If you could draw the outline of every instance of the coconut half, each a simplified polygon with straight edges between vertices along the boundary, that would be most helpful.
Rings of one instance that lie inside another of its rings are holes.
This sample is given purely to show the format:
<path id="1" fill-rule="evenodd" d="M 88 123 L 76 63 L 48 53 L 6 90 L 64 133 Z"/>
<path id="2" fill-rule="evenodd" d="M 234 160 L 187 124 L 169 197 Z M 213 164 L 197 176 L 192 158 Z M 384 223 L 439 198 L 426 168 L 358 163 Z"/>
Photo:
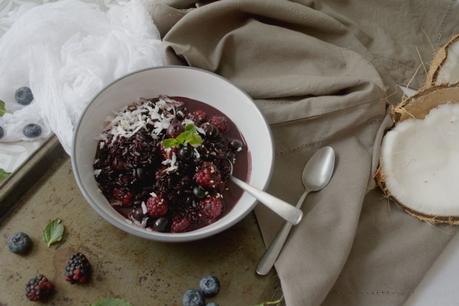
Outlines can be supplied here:
<path id="1" fill-rule="evenodd" d="M 453 84 L 459 82 L 459 33 L 451 38 L 448 42 L 438 50 L 433 60 L 429 71 L 427 77 L 425 87 L 427 88 L 433 86 L 447 84 Z"/>
<path id="2" fill-rule="evenodd" d="M 380 164 L 375 177 L 377 183 L 386 195 L 396 201 L 404 210 L 422 220 L 435 223 L 459 224 L 459 86 L 452 87 L 442 86 L 433 87 L 419 93 L 403 102 L 392 110 L 392 118 L 395 124 L 393 128 L 385 135 L 381 148 Z"/>

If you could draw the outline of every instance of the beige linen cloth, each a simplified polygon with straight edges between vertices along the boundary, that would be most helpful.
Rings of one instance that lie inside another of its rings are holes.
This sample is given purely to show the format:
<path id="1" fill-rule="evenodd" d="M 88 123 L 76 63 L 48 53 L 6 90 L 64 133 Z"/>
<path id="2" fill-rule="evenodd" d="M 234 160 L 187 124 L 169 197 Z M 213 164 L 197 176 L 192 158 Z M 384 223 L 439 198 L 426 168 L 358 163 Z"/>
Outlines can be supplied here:
<path id="1" fill-rule="evenodd" d="M 398 1 L 394 0 L 295 0 L 229 0 L 201 3 L 190 0 L 156 1 L 153 10 L 153 16 L 167 44 L 167 57 L 170 63 L 199 67 L 218 73 L 249 93 L 271 124 L 276 146 L 276 156 L 273 179 L 268 191 L 294 204 L 302 192 L 300 176 L 304 164 L 315 150 L 324 145 L 331 145 L 336 149 L 338 158 L 334 177 L 326 190 L 309 196 L 304 206 L 305 217 L 290 237 L 276 265 L 286 302 L 288 306 L 322 305 L 383 306 L 402 305 L 454 233 L 454 228 L 433 226 L 419 221 L 405 214 L 396 206 L 388 202 L 374 186 L 372 178 L 378 158 L 377 153 L 383 129 L 387 103 L 399 102 L 400 96 L 397 84 L 407 84 L 412 78 L 411 87 L 421 86 L 425 71 L 422 62 L 429 64 L 434 48 L 445 42 L 452 33 L 459 32 L 459 9 L 455 1 L 439 0 Z M 268 244 L 282 224 L 281 219 L 259 206 L 256 213 L 264 239 Z"/>

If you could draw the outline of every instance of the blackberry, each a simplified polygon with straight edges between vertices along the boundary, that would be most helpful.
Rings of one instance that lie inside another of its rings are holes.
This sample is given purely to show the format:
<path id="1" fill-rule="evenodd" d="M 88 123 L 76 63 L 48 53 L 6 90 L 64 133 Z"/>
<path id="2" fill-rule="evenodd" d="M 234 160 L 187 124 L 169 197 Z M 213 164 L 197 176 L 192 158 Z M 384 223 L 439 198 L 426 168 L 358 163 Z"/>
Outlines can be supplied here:
<path id="1" fill-rule="evenodd" d="M 11 252 L 19 254 L 23 254 L 27 253 L 30 249 L 32 244 L 32 241 L 28 235 L 22 232 L 18 232 L 9 237 L 8 242 L 8 247 Z"/>
<path id="2" fill-rule="evenodd" d="M 54 286 L 43 274 L 39 274 L 28 281 L 25 289 L 27 298 L 32 301 L 42 301 L 47 299 L 54 291 Z"/>
<path id="3" fill-rule="evenodd" d="M 86 256 L 79 252 L 71 256 L 65 267 L 64 275 L 66 280 L 73 284 L 76 283 L 88 283 L 91 273 L 91 266 Z"/>
<path id="4" fill-rule="evenodd" d="M 206 297 L 211 297 L 217 295 L 220 289 L 220 283 L 218 279 L 214 276 L 208 275 L 210 276 L 206 276 L 201 279 L 199 285 L 201 293 Z"/>
<path id="5" fill-rule="evenodd" d="M 18 88 L 15 93 L 15 98 L 17 103 L 22 105 L 26 105 L 30 104 L 33 100 L 34 98 L 31 89 L 28 87 L 20 87 L 22 88 Z"/>

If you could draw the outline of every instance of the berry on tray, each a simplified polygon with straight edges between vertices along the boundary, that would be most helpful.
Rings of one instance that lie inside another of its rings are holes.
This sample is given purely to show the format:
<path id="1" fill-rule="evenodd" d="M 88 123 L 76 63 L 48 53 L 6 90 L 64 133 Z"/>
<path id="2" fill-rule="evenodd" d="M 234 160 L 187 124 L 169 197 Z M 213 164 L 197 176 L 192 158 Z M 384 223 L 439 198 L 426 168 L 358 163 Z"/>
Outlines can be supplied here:
<path id="1" fill-rule="evenodd" d="M 39 274 L 28 281 L 26 285 L 26 296 L 29 300 L 34 301 L 42 301 L 47 299 L 54 291 L 54 286 L 43 274 Z"/>
<path id="2" fill-rule="evenodd" d="M 21 87 L 16 90 L 15 95 L 16 102 L 22 105 L 26 105 L 30 104 L 33 100 L 34 98 L 31 89 L 28 87 Z"/>
<path id="3" fill-rule="evenodd" d="M 71 256 L 65 267 L 64 275 L 66 280 L 72 284 L 77 283 L 83 284 L 88 282 L 91 274 L 91 266 L 86 256 L 79 252 Z"/>
<path id="4" fill-rule="evenodd" d="M 211 297 L 217 295 L 220 289 L 220 283 L 218 279 L 214 276 L 209 275 L 202 278 L 199 283 L 200 290 L 202 294 L 206 297 Z"/>
<path id="5" fill-rule="evenodd" d="M 29 236 L 25 233 L 21 232 L 18 232 L 9 237 L 8 242 L 8 247 L 11 252 L 19 254 L 23 254 L 27 253 L 30 249 L 32 245 L 32 241 Z"/>
<path id="6" fill-rule="evenodd" d="M 204 298 L 203 297 L 200 291 L 196 289 L 190 289 L 185 292 L 182 301 L 183 306 L 205 306 Z"/>

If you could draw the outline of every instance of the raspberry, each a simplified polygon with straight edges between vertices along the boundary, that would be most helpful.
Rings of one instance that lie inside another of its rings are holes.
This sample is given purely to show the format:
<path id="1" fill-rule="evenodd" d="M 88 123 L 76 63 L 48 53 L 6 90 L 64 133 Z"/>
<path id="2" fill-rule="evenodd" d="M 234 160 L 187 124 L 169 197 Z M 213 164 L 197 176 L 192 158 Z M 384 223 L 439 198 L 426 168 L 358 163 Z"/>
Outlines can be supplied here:
<path id="1" fill-rule="evenodd" d="M 165 215 L 168 211 L 168 204 L 162 196 L 158 195 L 157 196 L 153 196 L 148 199 L 146 203 L 147 211 L 148 215 L 151 217 L 160 217 Z"/>
<path id="2" fill-rule="evenodd" d="M 194 179 L 198 185 L 199 185 L 206 188 L 215 188 L 222 182 L 220 173 L 216 166 L 211 162 L 204 162 L 194 176 Z"/>
<path id="3" fill-rule="evenodd" d="M 84 283 L 88 282 L 91 272 L 91 266 L 87 258 L 83 254 L 79 252 L 71 256 L 65 267 L 64 275 L 66 280 L 73 284 L 76 283 Z"/>
<path id="4" fill-rule="evenodd" d="M 207 120 L 207 113 L 201 110 L 197 110 L 199 111 L 195 111 L 190 114 L 189 117 L 196 125 L 199 125 L 203 123 Z"/>
<path id="5" fill-rule="evenodd" d="M 115 200 L 121 201 L 121 203 L 125 206 L 131 206 L 132 204 L 133 194 L 130 192 L 124 189 L 120 188 L 114 188 L 112 192 L 112 195 Z"/>
<path id="6" fill-rule="evenodd" d="M 213 116 L 210 121 L 210 123 L 218 128 L 218 129 L 221 133 L 225 133 L 228 129 L 228 122 L 226 118 L 222 116 Z"/>
<path id="7" fill-rule="evenodd" d="M 175 216 L 172 221 L 171 228 L 171 232 L 173 233 L 177 233 L 184 232 L 188 229 L 191 224 L 187 217 L 185 216 Z"/>
<path id="8" fill-rule="evenodd" d="M 209 197 L 201 201 L 200 200 L 199 206 L 200 212 L 201 210 L 202 215 L 207 221 L 212 222 L 219 218 L 222 215 L 223 211 L 223 203 L 221 199 L 221 198 L 213 196 L 214 197 Z"/>
<path id="9" fill-rule="evenodd" d="M 29 300 L 34 301 L 44 300 L 52 294 L 54 290 L 54 286 L 43 274 L 39 274 L 28 281 L 26 285 L 26 296 Z"/>

